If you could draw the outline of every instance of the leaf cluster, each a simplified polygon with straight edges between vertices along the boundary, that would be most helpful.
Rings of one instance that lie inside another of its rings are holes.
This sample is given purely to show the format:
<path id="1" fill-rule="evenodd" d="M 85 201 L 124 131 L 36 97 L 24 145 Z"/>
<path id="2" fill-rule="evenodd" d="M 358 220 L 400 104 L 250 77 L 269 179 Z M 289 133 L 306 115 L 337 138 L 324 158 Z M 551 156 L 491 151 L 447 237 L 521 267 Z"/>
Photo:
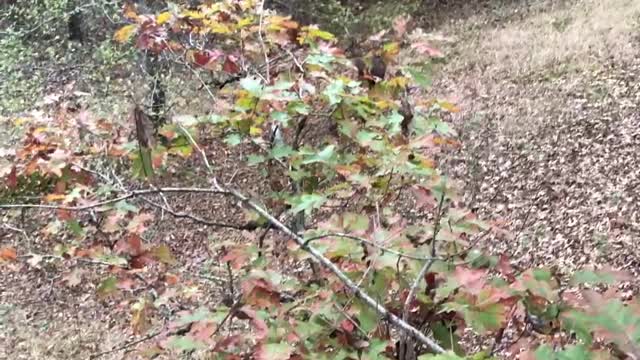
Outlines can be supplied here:
<path id="1" fill-rule="evenodd" d="M 61 256 L 91 258 L 119 269 L 97 288 L 102 297 L 135 286 L 134 271 L 156 265 L 175 266 L 177 262 L 167 245 L 146 245 L 143 238 L 157 219 L 144 205 L 204 223 L 194 216 L 148 200 L 143 196 L 164 190 L 127 191 L 121 181 L 83 167 L 99 158 L 130 165 L 130 176 L 141 178 L 179 171 L 182 160 L 198 156 L 210 173 L 216 171 L 201 144 L 208 134 L 221 138 L 228 149 L 248 147 L 242 166 L 260 168 L 270 189 L 251 200 L 265 211 L 260 213 L 244 196 L 239 203 L 251 219 L 268 227 L 278 218 L 301 218 L 295 228 L 278 234 L 286 246 L 285 263 L 295 264 L 295 270 L 282 266 L 283 260 L 266 254 L 260 240 L 250 245 L 222 243 L 220 260 L 231 274 L 229 300 L 215 306 L 203 303 L 201 309 L 179 315 L 171 331 L 146 352 L 148 356 L 163 352 L 206 351 L 215 358 L 298 359 L 369 359 L 404 358 L 409 353 L 420 359 L 490 359 L 500 347 L 505 351 L 526 349 L 522 356 L 537 359 L 613 358 L 616 353 L 603 351 L 603 343 L 623 354 L 638 354 L 640 316 L 636 302 L 621 303 L 614 292 L 598 294 L 580 286 L 625 280 L 627 275 L 611 271 L 584 271 L 574 275 L 575 291 L 567 291 L 549 269 L 515 269 L 506 256 L 488 256 L 472 247 L 482 236 L 509 236 L 493 224 L 482 220 L 462 205 L 453 183 L 438 170 L 438 156 L 459 146 L 452 128 L 439 115 L 458 110 L 452 103 L 426 97 L 432 63 L 442 57 L 419 30 L 408 29 L 406 19 L 398 18 L 390 31 L 376 35 L 383 45 L 372 54 L 386 63 L 385 74 L 362 79 L 351 60 L 345 57 L 332 34 L 313 26 L 302 26 L 287 17 L 266 11 L 252 0 L 216 2 L 189 9 L 175 4 L 159 14 L 147 14 L 128 3 L 122 11 L 129 22 L 114 33 L 115 40 L 184 64 L 198 74 L 215 71 L 230 79 L 212 93 L 219 109 L 215 114 L 183 114 L 156 131 L 159 142 L 124 135 L 134 127 L 92 117 L 87 112 L 58 114 L 57 120 L 30 118 L 24 142 L 4 171 L 11 186 L 19 187 L 18 178 L 35 174 L 55 181 L 55 190 L 42 198 L 60 211 L 47 230 L 55 234 L 61 221 L 81 240 L 90 232 L 108 233 L 118 239 L 111 248 L 61 248 Z M 178 294 L 168 290 L 155 300 L 140 296 L 131 307 L 133 330 L 141 334 L 148 329 L 152 314 Z M 461 339 L 465 327 L 494 338 L 495 348 L 466 355 Z M 413 341 L 404 328 L 391 329 L 401 323 L 428 335 L 435 345 Z M 236 195 L 235 190 L 172 188 L 163 191 Z M 93 224 L 70 211 L 92 209 L 106 215 Z M 533 332 L 555 342 L 559 333 L 570 335 L 567 341 L 540 346 L 533 342 Z M 312 261 L 316 253 L 331 262 L 349 281 Z M 522 333 L 521 340 L 508 345 L 503 338 L 506 328 Z M 168 288 L 181 286 L 169 271 L 162 280 Z M 385 312 L 363 300 L 363 293 L 376 300 Z M 131 204 L 134 195 L 145 200 L 143 205 Z M 142 159 L 140 147 L 149 148 L 147 160 Z M 302 245 L 291 241 L 297 234 L 305 239 Z M 182 295 L 196 290 L 184 285 Z M 233 321 L 244 326 L 228 326 Z"/>

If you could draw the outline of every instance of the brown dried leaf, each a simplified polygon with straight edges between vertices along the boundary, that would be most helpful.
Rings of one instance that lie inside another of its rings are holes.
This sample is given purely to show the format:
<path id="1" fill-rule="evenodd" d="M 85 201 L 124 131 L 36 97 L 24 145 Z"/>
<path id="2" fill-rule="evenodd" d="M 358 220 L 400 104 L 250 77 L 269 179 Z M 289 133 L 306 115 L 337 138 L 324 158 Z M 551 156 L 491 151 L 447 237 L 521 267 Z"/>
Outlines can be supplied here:
<path id="1" fill-rule="evenodd" d="M 4 261 L 16 261 L 17 257 L 17 253 L 15 249 L 16 248 L 8 247 L 2 247 L 4 248 L 0 248 L 0 259 Z"/>

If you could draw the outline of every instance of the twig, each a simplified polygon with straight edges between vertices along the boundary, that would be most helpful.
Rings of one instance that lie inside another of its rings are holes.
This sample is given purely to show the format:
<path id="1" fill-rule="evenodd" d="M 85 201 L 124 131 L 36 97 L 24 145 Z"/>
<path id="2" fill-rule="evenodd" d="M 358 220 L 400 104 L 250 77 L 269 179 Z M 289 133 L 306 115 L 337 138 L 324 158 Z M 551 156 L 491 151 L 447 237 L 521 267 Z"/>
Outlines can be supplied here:
<path id="1" fill-rule="evenodd" d="M 264 241 L 267 235 L 271 229 L 271 227 L 267 227 L 258 238 L 258 257 L 262 257 L 263 255 L 262 251 L 264 247 Z M 282 210 L 274 217 L 279 218 L 280 218 L 285 211 L 286 210 Z"/>
<path id="2" fill-rule="evenodd" d="M 373 309 L 393 325 L 404 332 L 409 334 L 421 343 L 438 353 L 442 353 L 446 351 L 434 340 L 428 337 L 420 331 L 389 311 L 382 305 L 361 289 L 357 287 L 355 283 L 333 263 L 315 248 L 305 244 L 305 239 L 294 232 L 260 206 L 242 194 L 234 190 L 226 190 L 220 186 L 216 179 L 214 178 L 215 185 L 219 191 L 231 193 L 246 206 L 250 208 L 268 220 L 278 229 L 290 238 L 298 243 L 301 248 L 310 254 L 321 264 L 328 269 L 350 290 L 360 299 Z"/>
<path id="3" fill-rule="evenodd" d="M 228 282 L 230 295 L 233 299 L 235 296 L 234 279 L 230 262 L 227 262 L 226 265 L 228 276 L 229 277 Z"/>
<path id="4" fill-rule="evenodd" d="M 151 333 L 135 341 L 127 342 L 122 345 L 109 350 L 104 351 L 99 353 L 93 354 L 89 357 L 90 360 L 99 358 L 99 357 L 123 350 L 125 350 L 138 344 L 144 342 L 153 338 L 161 334 L 163 330 L 158 330 Z M 173 332 L 177 332 L 177 330 Z"/>
<path id="5" fill-rule="evenodd" d="M 22 234 L 26 239 L 29 245 L 33 244 L 33 242 L 31 238 L 24 229 L 17 228 L 12 226 L 8 224 L 3 224 L 4 227 L 12 231 L 18 232 Z"/>
<path id="6" fill-rule="evenodd" d="M 345 317 L 348 321 L 352 323 L 352 325 L 359 330 L 361 334 L 365 336 L 368 340 L 368 335 L 367 331 L 366 331 L 360 327 L 359 323 L 354 320 L 345 310 L 345 309 L 338 306 L 334 302 L 333 307 L 341 313 L 341 315 Z"/>
<path id="7" fill-rule="evenodd" d="M 208 275 L 204 275 L 198 274 L 197 276 L 202 279 L 220 283 L 222 284 L 226 284 L 227 282 L 227 280 L 220 277 Z"/>
<path id="8" fill-rule="evenodd" d="M 17 258 L 27 258 L 38 257 L 42 259 L 51 259 L 63 261 L 66 260 L 72 260 L 83 263 L 95 265 L 112 266 L 124 269 L 129 269 L 129 265 L 121 265 L 119 264 L 106 262 L 98 260 L 85 258 L 81 257 L 76 257 L 66 258 L 62 256 L 47 254 L 42 254 L 30 253 L 22 255 Z"/>
<path id="9" fill-rule="evenodd" d="M 306 73 L 303 67 L 295 56 L 289 49 L 285 49 L 288 55 L 289 54 L 297 68 L 299 69 L 302 74 Z"/>
<path id="10" fill-rule="evenodd" d="M 170 187 L 168 188 L 161 188 L 138 190 L 131 191 L 130 193 L 111 199 L 102 201 L 92 204 L 80 206 L 47 205 L 45 204 L 0 204 L 0 209 L 33 208 L 58 210 L 77 211 L 83 211 L 108 205 L 135 197 L 164 192 L 167 193 L 206 193 L 213 194 L 232 195 L 228 192 L 220 191 L 215 189 L 199 188 L 190 188 Z"/>
<path id="11" fill-rule="evenodd" d="M 191 65 L 186 62 L 178 61 L 174 61 L 179 64 L 183 65 L 189 69 L 196 77 L 201 83 L 203 87 L 211 98 L 213 100 L 217 99 L 216 98 L 214 94 L 211 90 L 207 84 L 202 78 L 198 72 Z M 164 43 L 172 54 L 177 57 L 182 57 L 175 53 L 175 52 L 165 39 Z"/>
<path id="12" fill-rule="evenodd" d="M 491 229 L 487 229 L 481 235 L 477 237 L 472 241 L 463 249 L 455 253 L 451 254 L 446 257 L 448 259 L 452 259 L 456 257 L 459 257 L 467 253 L 471 250 L 485 237 L 491 232 Z"/>
<path id="13" fill-rule="evenodd" d="M 357 287 L 360 287 L 371 271 L 373 269 L 378 257 L 378 254 L 376 254 L 375 258 L 369 262 L 369 265 L 357 283 L 356 282 Z M 346 309 L 350 306 L 355 296 L 351 296 L 345 303 L 341 308 L 341 312 L 346 313 Z M 363 332 L 364 335 L 367 332 Z M 351 317 L 349 320 L 352 321 Z M 335 303 L 334 306 L 336 306 Z"/>
<path id="14" fill-rule="evenodd" d="M 409 308 L 413 299 L 422 280 L 435 261 L 436 253 L 436 238 L 440 228 L 440 223 L 442 215 L 442 210 L 445 196 L 443 191 L 437 208 L 437 212 L 434 220 L 434 224 L 431 248 L 431 260 L 424 264 L 415 278 L 413 283 L 405 300 L 402 317 L 403 321 L 407 321 L 409 313 Z M 401 344 L 407 344 L 406 332 Z"/>
<path id="15" fill-rule="evenodd" d="M 188 131 L 188 130 L 183 127 L 182 125 L 178 124 L 179 129 L 181 130 L 191 143 L 198 151 L 201 155 L 206 166 L 208 171 L 213 174 L 213 171 L 211 167 L 206 154 L 203 149 L 199 146 Z"/>
<path id="16" fill-rule="evenodd" d="M 237 299 L 230 308 L 228 312 L 225 316 L 217 326 L 214 332 L 211 336 L 212 337 L 218 334 L 220 330 L 224 325 L 236 312 L 240 307 L 242 304 L 241 299 Z"/>
<path id="17" fill-rule="evenodd" d="M 237 225 L 233 224 L 216 222 L 207 220 L 188 213 L 182 212 L 177 212 L 167 207 L 161 205 L 145 198 L 142 198 L 142 200 L 152 206 L 162 210 L 168 213 L 176 218 L 185 218 L 204 225 L 217 227 L 224 228 L 231 228 L 239 230 L 247 230 L 248 225 Z"/>
<path id="18" fill-rule="evenodd" d="M 72 166 L 84 171 L 88 172 L 97 176 L 101 178 L 108 183 L 111 183 L 112 181 L 110 178 L 105 175 L 97 171 L 84 167 L 81 165 L 77 163 L 73 163 Z"/>
<path id="19" fill-rule="evenodd" d="M 239 169 L 236 169 L 229 179 L 225 184 L 227 184 L 227 185 L 232 183 L 235 179 L 235 178 L 239 172 Z"/>
<path id="20" fill-rule="evenodd" d="M 267 86 L 270 82 L 270 68 L 268 55 L 266 46 L 264 42 L 263 35 L 263 24 L 264 10 L 265 12 L 264 6 L 265 0 L 260 1 L 259 10 L 260 14 L 259 23 L 259 28 L 258 33 L 259 41 L 261 46 L 265 61 L 266 67 L 265 71 L 266 73 L 266 78 Z"/>

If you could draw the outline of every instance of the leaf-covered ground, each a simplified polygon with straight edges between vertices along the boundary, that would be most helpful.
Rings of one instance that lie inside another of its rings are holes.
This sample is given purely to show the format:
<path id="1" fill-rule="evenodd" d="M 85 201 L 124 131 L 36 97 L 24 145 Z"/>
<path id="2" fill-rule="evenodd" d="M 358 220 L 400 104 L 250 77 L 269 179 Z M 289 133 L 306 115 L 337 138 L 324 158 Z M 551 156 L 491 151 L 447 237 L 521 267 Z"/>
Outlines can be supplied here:
<path id="1" fill-rule="evenodd" d="M 604 2 L 587 1 L 532 7 L 525 12 L 520 5 L 492 11 L 492 16 L 475 16 L 444 26 L 443 32 L 449 29 L 474 29 L 451 34 L 458 37 L 449 50 L 457 55 L 442 73 L 444 77 L 433 87 L 457 100 L 462 110 L 455 120 L 463 140 L 464 150 L 451 161 L 452 170 L 465 180 L 469 203 L 488 215 L 504 218 L 518 238 L 512 243 L 487 243 L 487 247 L 493 251 L 510 253 L 521 265 L 536 264 L 557 265 L 560 272 L 588 265 L 614 265 L 637 271 L 640 258 L 638 240 L 640 228 L 638 214 L 640 118 L 637 108 L 640 94 L 640 62 L 633 46 L 640 34 L 640 5 L 633 2 L 612 0 Z"/>
<path id="2" fill-rule="evenodd" d="M 500 2 L 480 2 L 476 4 L 453 4 L 440 15 L 436 30 L 452 40 L 444 49 L 452 57 L 435 82 L 436 92 L 459 103 L 461 111 L 453 118 L 465 147 L 446 162 L 451 171 L 464 182 L 468 201 L 486 216 L 501 218 L 516 237 L 511 243 L 486 241 L 480 245 L 494 252 L 506 252 L 521 264 L 555 264 L 560 273 L 582 265 L 611 264 L 637 272 L 640 259 L 639 179 L 640 117 L 636 108 L 640 101 L 640 61 L 632 44 L 638 42 L 640 6 L 633 1 L 609 0 L 605 1 L 560 2 L 540 1 L 527 6 L 518 1 L 505 5 Z M 86 359 L 92 354 L 110 350 L 131 339 L 130 305 L 120 297 L 103 300 L 94 295 L 100 280 L 107 276 L 104 265 L 48 258 L 22 258 L 12 267 L 3 268 L 0 277 L 0 358 L 31 359 Z M 148 235 L 170 245 L 178 262 L 172 271 L 180 280 L 176 296 L 165 305 L 166 314 L 155 314 L 154 321 L 170 318 L 170 314 L 195 307 L 200 301 L 219 303 L 227 275 L 217 261 L 218 248 L 226 242 L 248 241 L 246 235 L 233 231 L 213 231 L 167 217 Z M 196 197 L 183 199 L 184 208 L 218 220 L 233 219 L 230 204 L 203 202 Z M 212 146 L 210 157 L 217 160 L 222 179 L 232 178 L 248 189 L 259 178 L 250 172 L 225 172 L 225 163 L 233 163 L 235 154 L 224 154 Z M 32 242 L 32 252 L 50 254 L 54 245 L 4 227 L 0 229 L 3 244 Z M 153 280 L 153 271 L 133 280 L 129 292 L 135 294 L 139 285 Z M 102 359 L 134 358 L 127 349 L 103 355 Z M 36 223 L 23 229 L 34 231 Z M 28 219 L 37 219 L 30 211 Z"/>

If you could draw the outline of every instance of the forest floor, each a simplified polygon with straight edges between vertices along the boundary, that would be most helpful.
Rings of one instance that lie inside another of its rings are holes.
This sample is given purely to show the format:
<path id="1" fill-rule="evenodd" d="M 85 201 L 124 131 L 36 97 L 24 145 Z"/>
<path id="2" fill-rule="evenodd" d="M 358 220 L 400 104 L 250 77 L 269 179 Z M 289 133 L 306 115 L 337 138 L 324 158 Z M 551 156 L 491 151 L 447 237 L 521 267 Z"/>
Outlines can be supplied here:
<path id="1" fill-rule="evenodd" d="M 490 241 L 479 244 L 492 252 L 504 252 L 521 265 L 554 265 L 559 273 L 587 265 L 615 265 L 640 273 L 640 111 L 640 2 L 629 0 L 539 1 L 525 5 L 520 1 L 489 1 L 454 3 L 440 15 L 434 30 L 452 40 L 442 47 L 451 57 L 433 83 L 436 93 L 457 103 L 462 111 L 452 118 L 465 147 L 446 161 L 450 172 L 464 184 L 467 201 L 484 216 L 501 220 L 516 237 L 511 243 Z M 130 304 L 119 298 L 104 300 L 94 296 L 95 286 L 107 273 L 101 264 L 74 263 L 70 260 L 40 261 L 33 266 L 4 267 L 0 276 L 0 359 L 87 359 L 92 354 L 114 349 L 132 339 L 129 321 Z M 244 235 L 232 232 L 211 233 L 208 229 L 194 226 L 189 230 L 167 217 L 152 235 L 171 243 L 178 264 L 176 272 L 184 284 L 179 303 L 171 302 L 170 307 L 189 310 L 204 300 L 219 301 L 219 274 L 210 237 L 240 242 Z M 26 232 L 0 230 L 2 244 L 29 241 L 35 250 L 48 255 L 54 244 L 38 243 L 34 227 Z M 100 359 L 136 358 L 130 348 L 102 355 Z M 230 174 L 239 182 L 251 181 L 253 173 Z M 83 280 L 74 287 L 57 285 L 62 281 L 68 283 L 79 277 Z M 213 205 L 192 200 L 203 212 Z M 211 154 L 211 158 L 224 159 L 226 154 Z M 221 203 L 218 212 L 227 213 Z M 227 158 L 225 164 L 236 160 Z"/>

